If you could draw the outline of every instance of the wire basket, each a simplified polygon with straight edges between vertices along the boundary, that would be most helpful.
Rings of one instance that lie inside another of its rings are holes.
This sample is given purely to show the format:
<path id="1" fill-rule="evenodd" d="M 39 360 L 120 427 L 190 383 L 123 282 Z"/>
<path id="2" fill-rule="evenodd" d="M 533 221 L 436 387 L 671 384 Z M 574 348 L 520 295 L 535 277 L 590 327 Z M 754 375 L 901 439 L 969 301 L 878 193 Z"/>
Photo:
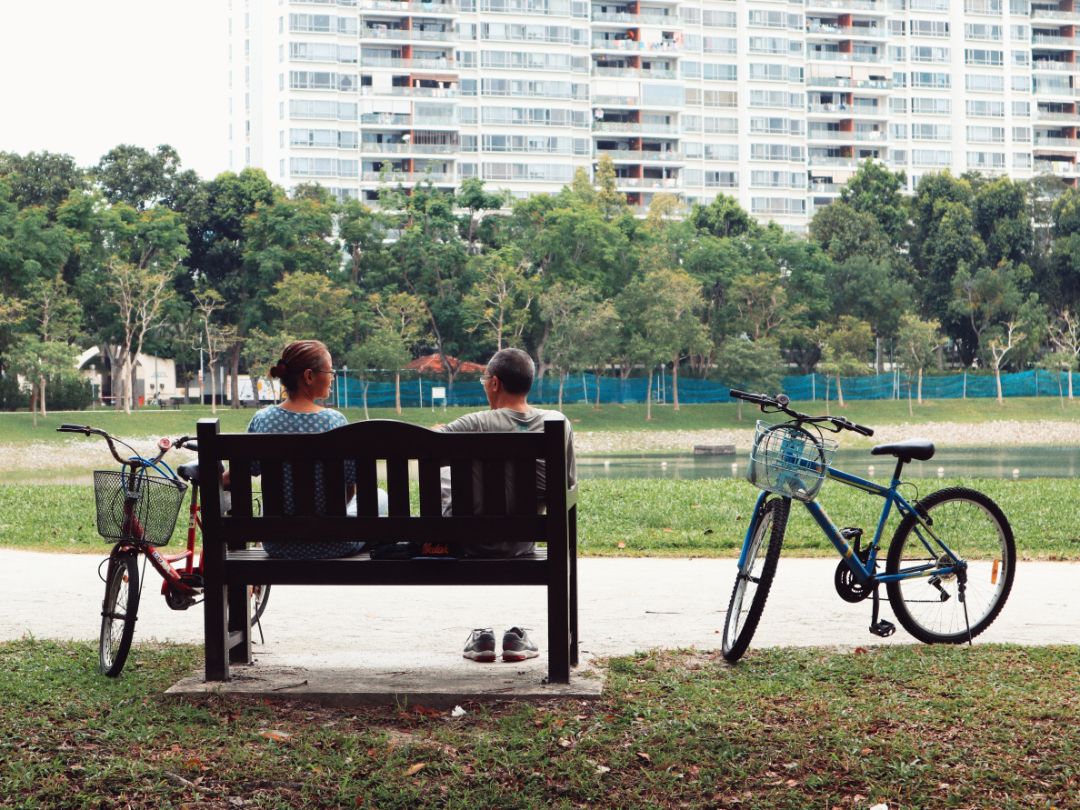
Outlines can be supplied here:
<path id="1" fill-rule="evenodd" d="M 186 489 L 185 483 L 164 477 L 136 473 L 133 479 L 129 472 L 94 471 L 94 482 L 98 532 L 104 538 L 111 540 L 135 540 L 158 546 L 167 544 L 172 536 Z"/>
<path id="2" fill-rule="evenodd" d="M 822 437 L 792 423 L 776 425 L 758 420 L 748 470 L 748 480 L 760 489 L 806 502 L 813 500 L 824 482 L 827 467 L 831 462 L 838 446 L 836 441 Z"/>

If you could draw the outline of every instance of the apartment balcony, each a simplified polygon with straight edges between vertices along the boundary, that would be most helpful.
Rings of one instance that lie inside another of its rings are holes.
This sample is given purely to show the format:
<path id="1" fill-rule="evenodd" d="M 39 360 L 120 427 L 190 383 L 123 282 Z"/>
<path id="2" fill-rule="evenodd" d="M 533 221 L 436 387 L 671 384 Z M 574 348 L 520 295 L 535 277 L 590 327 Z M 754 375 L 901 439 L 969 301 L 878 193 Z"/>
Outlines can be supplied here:
<path id="1" fill-rule="evenodd" d="M 674 54 L 682 49 L 682 44 L 671 41 L 648 42 L 626 39 L 613 39 L 593 38 L 591 46 L 592 50 L 597 51 L 630 52 L 643 52 L 654 53 L 661 52 Z"/>
<path id="2" fill-rule="evenodd" d="M 1040 86 L 1034 88 L 1033 95 L 1040 98 L 1052 98 L 1069 99 L 1080 98 L 1080 87 L 1054 86 Z"/>
<path id="3" fill-rule="evenodd" d="M 1037 34 L 1032 34 L 1032 45 L 1046 47 L 1062 47 L 1070 49 L 1080 47 L 1080 37 L 1066 37 L 1053 35 Z"/>
<path id="4" fill-rule="evenodd" d="M 1034 169 L 1036 173 L 1052 174 L 1061 177 L 1076 177 L 1080 176 L 1080 164 L 1066 161 L 1042 161 L 1036 160 L 1034 163 Z"/>
<path id="5" fill-rule="evenodd" d="M 1046 60 L 1033 60 L 1032 65 L 1032 71 L 1048 71 L 1058 73 L 1080 73 L 1080 62 L 1069 63 L 1069 62 Z"/>
<path id="6" fill-rule="evenodd" d="M 814 10 L 847 11 L 856 11 L 884 15 L 889 13 L 886 3 L 875 0 L 806 0 L 806 12 L 811 14 Z"/>
<path id="7" fill-rule="evenodd" d="M 677 73 L 673 70 L 659 69 L 621 68 L 592 67 L 592 75 L 597 77 L 618 78 L 638 78 L 651 80 L 658 79 L 678 79 Z"/>
<path id="8" fill-rule="evenodd" d="M 617 163 L 639 163 L 662 162 L 666 164 L 677 163 L 684 163 L 686 159 L 680 152 L 674 150 L 670 151 L 635 150 L 598 150 L 594 153 L 597 158 L 607 156 Z"/>
<path id="9" fill-rule="evenodd" d="M 884 54 L 869 54 L 845 53 L 830 51 L 808 51 L 808 57 L 809 61 L 818 61 L 869 64 L 880 64 L 886 61 Z"/>
<path id="10" fill-rule="evenodd" d="M 886 133 L 882 131 L 857 131 L 815 130 L 811 129 L 808 134 L 808 140 L 838 141 L 845 142 L 871 142 L 882 142 L 886 140 Z"/>
<path id="11" fill-rule="evenodd" d="M 1080 12 L 1054 9 L 1037 9 L 1032 11 L 1031 15 L 1031 19 L 1036 20 L 1044 20 L 1068 22 L 1080 22 Z"/>
<path id="12" fill-rule="evenodd" d="M 369 86 L 360 87 L 361 96 L 435 98 L 456 98 L 460 92 L 455 88 L 398 87 L 379 89 Z"/>
<path id="13" fill-rule="evenodd" d="M 385 143 L 362 142 L 360 144 L 360 152 L 366 154 L 455 154 L 461 150 L 458 144 Z"/>
<path id="14" fill-rule="evenodd" d="M 1080 112 L 1070 112 L 1048 111 L 1037 109 L 1035 116 L 1038 121 L 1080 123 Z"/>
<path id="15" fill-rule="evenodd" d="M 823 38 L 837 40 L 850 40 L 861 39 L 884 40 L 888 38 L 888 32 L 882 28 L 866 26 L 845 26 L 815 23 L 808 23 L 805 29 L 807 34 L 817 38 Z"/>
<path id="16" fill-rule="evenodd" d="M 1036 135 L 1034 139 L 1034 151 L 1069 151 L 1080 149 L 1080 139 L 1074 138 L 1041 136 Z"/>
<path id="17" fill-rule="evenodd" d="M 370 113 L 360 115 L 360 123 L 369 126 L 383 126 L 393 128 L 418 128 L 425 127 L 449 129 L 456 129 L 460 126 L 457 121 L 445 117 L 431 116 L 418 116 L 406 113 Z"/>
<path id="18" fill-rule="evenodd" d="M 855 80 L 844 77 L 823 77 L 809 76 L 805 78 L 805 83 L 808 88 L 849 88 L 867 91 L 889 91 L 893 85 L 891 79 L 875 80 Z"/>
<path id="19" fill-rule="evenodd" d="M 357 7 L 363 11 L 385 11 L 403 14 L 442 15 L 455 15 L 458 10 L 458 3 L 454 0 L 449 0 L 445 2 L 422 2 L 418 0 L 358 0 Z"/>
<path id="20" fill-rule="evenodd" d="M 808 162 L 810 166 L 825 166 L 843 168 L 854 170 L 857 168 L 860 161 L 853 157 L 839 157 L 819 156 L 809 155 Z"/>
<path id="21" fill-rule="evenodd" d="M 679 135 L 679 127 L 671 124 L 657 124 L 642 122 L 611 122 L 599 121 L 593 123 L 593 132 L 600 133 L 640 134 Z"/>
<path id="22" fill-rule="evenodd" d="M 360 33 L 360 40 L 401 41 L 451 41 L 455 39 L 455 34 L 451 31 L 443 31 L 397 28 L 361 28 Z"/>
<path id="23" fill-rule="evenodd" d="M 807 190 L 812 194 L 839 194 L 843 188 L 843 184 L 838 184 L 830 182 L 816 182 L 811 180 Z"/>
<path id="24" fill-rule="evenodd" d="M 439 184 L 453 184 L 456 176 L 451 172 L 388 172 L 384 176 L 383 172 L 363 172 L 360 179 L 366 182 L 378 182 L 384 180 L 394 183 L 415 183 L 427 180 Z"/>
<path id="25" fill-rule="evenodd" d="M 642 178 L 616 177 L 615 181 L 617 188 L 642 189 L 664 189 L 677 188 L 681 185 L 678 178 Z"/>
<path id="26" fill-rule="evenodd" d="M 639 15 L 624 13 L 598 12 L 594 11 L 591 16 L 591 21 L 598 23 L 625 23 L 636 24 L 639 20 Z"/>

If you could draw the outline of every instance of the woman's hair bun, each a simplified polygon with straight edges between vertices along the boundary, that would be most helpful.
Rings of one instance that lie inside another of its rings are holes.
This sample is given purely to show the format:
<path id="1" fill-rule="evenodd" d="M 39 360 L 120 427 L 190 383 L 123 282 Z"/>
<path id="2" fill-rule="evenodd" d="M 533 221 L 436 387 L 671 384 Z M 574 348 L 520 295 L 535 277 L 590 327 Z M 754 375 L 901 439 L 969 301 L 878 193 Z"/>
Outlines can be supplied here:
<path id="1" fill-rule="evenodd" d="M 278 363 L 271 368 L 269 373 L 272 378 L 283 378 L 287 370 L 287 365 L 280 359 Z"/>

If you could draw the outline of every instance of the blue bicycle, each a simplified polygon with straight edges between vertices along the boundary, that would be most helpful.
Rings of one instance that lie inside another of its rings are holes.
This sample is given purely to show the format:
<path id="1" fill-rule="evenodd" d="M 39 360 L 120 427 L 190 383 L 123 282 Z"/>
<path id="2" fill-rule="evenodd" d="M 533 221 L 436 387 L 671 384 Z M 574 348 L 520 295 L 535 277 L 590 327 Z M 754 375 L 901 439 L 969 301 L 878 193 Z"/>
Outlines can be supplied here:
<path id="1" fill-rule="evenodd" d="M 879 618 L 879 586 L 884 583 L 891 608 L 899 622 L 914 637 L 925 643 L 969 643 L 992 623 L 1003 608 L 1012 587 L 1016 559 L 1015 542 L 1009 522 L 997 504 L 980 491 L 961 487 L 944 488 L 911 503 L 900 492 L 902 467 L 913 460 L 930 460 L 936 450 L 930 441 L 915 439 L 875 446 L 870 453 L 895 457 L 897 463 L 888 487 L 831 467 L 837 443 L 821 433 L 847 430 L 871 437 L 873 430 L 838 416 L 812 416 L 790 409 L 788 398 L 731 390 L 731 396 L 760 406 L 763 413 L 782 413 L 790 419 L 777 425 L 758 421 L 747 477 L 760 489 L 738 560 L 738 570 L 723 631 L 723 656 L 734 663 L 745 653 L 757 628 L 775 573 L 793 499 L 800 501 L 841 556 L 833 581 L 840 598 L 852 603 L 872 598 L 871 633 L 884 638 L 896 632 L 893 623 Z M 885 499 L 872 540 L 864 547 L 862 528 L 838 528 L 814 499 L 826 478 Z M 887 522 L 894 507 L 900 517 L 881 572 L 878 555 Z"/>

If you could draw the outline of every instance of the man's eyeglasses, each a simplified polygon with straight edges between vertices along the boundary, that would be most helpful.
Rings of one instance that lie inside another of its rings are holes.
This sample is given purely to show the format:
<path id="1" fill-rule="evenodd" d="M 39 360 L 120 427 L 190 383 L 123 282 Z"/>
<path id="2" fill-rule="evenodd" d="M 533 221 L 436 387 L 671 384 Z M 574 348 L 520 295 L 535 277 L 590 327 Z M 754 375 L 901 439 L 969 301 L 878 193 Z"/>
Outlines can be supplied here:
<path id="1" fill-rule="evenodd" d="M 317 373 L 336 375 L 337 371 L 336 369 L 322 370 L 324 369 L 313 369 L 315 368 L 309 369 Z"/>
<path id="2" fill-rule="evenodd" d="M 486 383 L 492 379 L 493 375 L 489 374 L 485 372 L 481 375 L 480 380 L 482 384 Z"/>

